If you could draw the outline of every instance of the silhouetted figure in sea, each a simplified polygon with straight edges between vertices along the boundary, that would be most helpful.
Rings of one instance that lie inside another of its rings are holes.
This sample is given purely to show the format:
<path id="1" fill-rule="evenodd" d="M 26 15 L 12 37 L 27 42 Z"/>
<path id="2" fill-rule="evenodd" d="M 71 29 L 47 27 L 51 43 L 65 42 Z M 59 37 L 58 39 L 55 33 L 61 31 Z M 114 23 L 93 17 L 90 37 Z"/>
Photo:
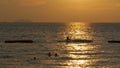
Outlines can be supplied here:
<path id="1" fill-rule="evenodd" d="M 55 57 L 59 56 L 57 55 L 59 54 L 55 53 Z"/>
<path id="2" fill-rule="evenodd" d="M 36 60 L 38 58 L 34 57 L 33 59 Z"/>
<path id="3" fill-rule="evenodd" d="M 51 55 L 50 51 L 48 54 L 49 58 Z"/>
<path id="4" fill-rule="evenodd" d="M 71 40 L 69 36 L 67 36 L 66 41 L 69 42 Z"/>

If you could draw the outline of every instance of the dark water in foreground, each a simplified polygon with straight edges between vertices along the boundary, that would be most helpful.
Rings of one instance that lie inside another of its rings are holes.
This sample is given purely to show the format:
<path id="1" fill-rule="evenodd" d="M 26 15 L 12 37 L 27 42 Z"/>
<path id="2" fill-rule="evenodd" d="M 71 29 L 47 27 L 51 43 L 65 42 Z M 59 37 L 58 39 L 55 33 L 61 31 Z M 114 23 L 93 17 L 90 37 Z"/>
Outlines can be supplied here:
<path id="1" fill-rule="evenodd" d="M 74 23 L 62 24 L 64 23 L 51 24 L 27 23 L 12 23 L 14 24 L 6 23 L 1 23 L 0 26 L 0 68 L 120 68 L 120 43 L 109 43 L 106 41 L 111 40 L 120 40 L 120 24 L 95 24 Z M 71 36 L 72 39 L 80 39 L 78 38 L 86 39 L 92 39 L 93 41 L 93 43 L 61 43 L 56 41 L 59 40 L 64 40 L 68 35 Z M 36 42 L 33 43 L 4 43 L 5 40 L 14 40 L 19 39 L 30 39 Z"/>

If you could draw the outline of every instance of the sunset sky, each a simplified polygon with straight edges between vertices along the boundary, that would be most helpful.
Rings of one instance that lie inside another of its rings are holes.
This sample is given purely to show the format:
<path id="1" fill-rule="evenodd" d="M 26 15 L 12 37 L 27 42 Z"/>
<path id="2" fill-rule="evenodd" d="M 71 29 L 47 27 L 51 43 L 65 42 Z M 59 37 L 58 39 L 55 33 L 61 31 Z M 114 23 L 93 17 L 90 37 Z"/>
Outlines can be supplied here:
<path id="1" fill-rule="evenodd" d="M 25 20 L 29 20 L 37 22 L 75 22 L 73 21 L 82 22 L 120 22 L 120 0 L 0 0 L 0 21 L 15 21 L 23 19 Z"/>

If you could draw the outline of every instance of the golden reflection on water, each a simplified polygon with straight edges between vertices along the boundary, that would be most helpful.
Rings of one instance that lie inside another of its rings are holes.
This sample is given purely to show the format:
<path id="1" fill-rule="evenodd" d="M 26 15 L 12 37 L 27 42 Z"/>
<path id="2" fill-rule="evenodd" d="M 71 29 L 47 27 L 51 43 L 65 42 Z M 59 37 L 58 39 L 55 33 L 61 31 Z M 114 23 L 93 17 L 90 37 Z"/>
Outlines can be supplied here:
<path id="1" fill-rule="evenodd" d="M 96 61 L 92 60 L 91 61 L 91 57 L 90 54 L 94 52 L 95 52 L 94 49 L 98 48 L 90 43 L 67 43 L 69 44 L 64 44 L 63 53 L 65 49 L 65 55 L 60 54 L 62 55 L 59 57 L 58 58 L 57 56 L 58 60 L 52 60 L 52 62 L 51 62 L 48 60 L 47 62 L 43 61 L 46 63 L 50 64 L 54 64 L 56 65 L 52 67 L 55 68 L 93 68 L 89 66 L 91 66 L 94 65 L 97 60 Z M 90 33 L 89 35 L 90 29 L 90 24 L 78 23 L 70 23 L 66 25 L 67 29 L 66 28 L 66 33 L 64 37 L 66 38 L 66 36 L 70 36 L 72 40 L 73 39 L 90 39 L 90 40 L 94 37 L 92 37 Z M 43 66 L 40 66 L 42 67 L 38 66 L 37 68 L 44 68 L 48 68 Z M 32 66 L 30 67 L 29 68 L 36 68 L 36 67 L 33 66 L 33 67 Z M 61 59 L 59 60 L 59 58 L 63 58 Z M 66 52 L 67 49 L 67 54 Z M 55 58 L 57 58 L 55 57 L 53 57 Z M 60 62 L 61 61 L 63 62 Z"/>
<path id="2" fill-rule="evenodd" d="M 70 57 L 73 58 L 73 60 L 70 60 L 70 62 L 67 62 L 68 65 L 72 68 L 83 68 L 83 67 L 86 67 L 88 65 L 90 66 L 92 63 L 95 63 L 90 60 L 89 60 L 91 58 L 90 55 L 86 55 L 89 52 L 85 50 L 91 50 L 94 49 L 94 47 L 90 46 L 89 45 L 87 46 L 87 44 L 85 45 L 72 44 L 73 45 L 69 44 L 69 46 L 70 46 L 74 48 L 72 50 L 74 50 L 73 52 L 69 52 L 69 54 L 68 57 Z M 77 51 L 77 50 L 80 50 L 80 51 Z M 76 50 L 76 51 L 75 51 Z"/>
<path id="3" fill-rule="evenodd" d="M 81 68 L 86 67 L 86 66 L 91 64 L 91 61 L 86 59 L 90 58 L 90 56 L 88 55 L 84 55 L 82 54 L 87 54 L 87 52 L 96 48 L 96 47 L 91 45 L 88 43 L 69 43 L 71 44 L 67 44 L 65 45 L 70 47 L 66 50 L 73 50 L 73 52 L 69 52 L 68 58 L 69 57 L 73 58 L 73 60 L 69 60 L 71 61 L 66 63 L 71 66 L 69 67 L 71 68 Z M 69 37 L 70 36 L 72 39 L 92 39 L 93 37 L 89 34 L 90 30 L 89 32 L 90 28 L 90 24 L 78 23 L 71 23 L 67 24 L 67 27 L 66 32 L 69 32 L 67 33 Z"/>
<path id="4" fill-rule="evenodd" d="M 67 32 L 66 35 L 70 36 L 72 38 L 77 38 L 88 39 L 92 39 L 92 35 L 91 37 L 89 31 L 90 33 L 90 27 L 91 29 L 90 24 L 86 23 L 88 24 L 76 22 L 72 22 L 74 23 L 69 23 L 65 26 L 67 27 L 66 32 Z"/>

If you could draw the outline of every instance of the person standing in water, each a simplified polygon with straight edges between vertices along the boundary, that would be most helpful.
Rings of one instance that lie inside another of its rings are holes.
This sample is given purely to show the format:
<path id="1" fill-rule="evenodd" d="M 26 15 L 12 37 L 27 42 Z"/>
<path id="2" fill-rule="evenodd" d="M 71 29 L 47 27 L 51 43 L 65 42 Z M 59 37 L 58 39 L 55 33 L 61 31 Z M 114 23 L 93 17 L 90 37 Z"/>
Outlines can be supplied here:
<path id="1" fill-rule="evenodd" d="M 69 36 L 67 36 L 66 40 L 68 43 L 71 39 L 70 40 Z"/>

